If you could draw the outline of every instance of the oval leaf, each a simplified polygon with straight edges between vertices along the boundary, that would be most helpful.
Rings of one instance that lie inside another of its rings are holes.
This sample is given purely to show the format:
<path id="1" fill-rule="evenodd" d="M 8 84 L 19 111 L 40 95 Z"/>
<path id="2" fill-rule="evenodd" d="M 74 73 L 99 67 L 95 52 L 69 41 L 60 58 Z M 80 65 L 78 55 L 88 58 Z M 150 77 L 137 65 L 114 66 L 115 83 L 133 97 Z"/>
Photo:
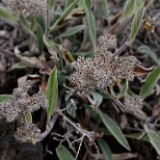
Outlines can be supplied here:
<path id="1" fill-rule="evenodd" d="M 32 116 L 31 112 L 28 112 L 25 117 L 26 122 L 29 126 L 32 122 Z"/>
<path id="2" fill-rule="evenodd" d="M 145 82 L 142 87 L 140 92 L 140 96 L 144 98 L 145 98 L 149 95 L 151 91 L 155 86 L 160 78 L 160 65 L 152 71 L 149 75 L 145 81 Z"/>
<path id="3" fill-rule="evenodd" d="M 125 148 L 130 151 L 130 147 L 126 139 L 118 125 L 114 122 L 116 121 L 113 121 L 110 117 L 99 110 L 99 114 L 102 120 L 102 121 L 106 127 L 111 133 L 120 144 Z"/>
<path id="4" fill-rule="evenodd" d="M 48 83 L 47 86 L 47 95 L 49 102 L 49 106 L 47 110 L 48 118 L 49 119 L 50 119 L 54 112 L 54 110 L 57 104 L 58 98 L 58 87 L 57 74 L 57 70 L 55 66 L 51 73 L 49 77 Z"/>
<path id="5" fill-rule="evenodd" d="M 112 160 L 112 153 L 108 145 L 103 139 L 99 139 L 98 141 L 98 145 L 99 145 L 103 153 L 105 158 L 107 159 L 105 160 Z"/>
<path id="6" fill-rule="evenodd" d="M 72 155 L 65 146 L 61 145 L 56 148 L 56 152 L 58 156 L 59 159 L 62 160 L 74 160 L 74 157 Z"/>

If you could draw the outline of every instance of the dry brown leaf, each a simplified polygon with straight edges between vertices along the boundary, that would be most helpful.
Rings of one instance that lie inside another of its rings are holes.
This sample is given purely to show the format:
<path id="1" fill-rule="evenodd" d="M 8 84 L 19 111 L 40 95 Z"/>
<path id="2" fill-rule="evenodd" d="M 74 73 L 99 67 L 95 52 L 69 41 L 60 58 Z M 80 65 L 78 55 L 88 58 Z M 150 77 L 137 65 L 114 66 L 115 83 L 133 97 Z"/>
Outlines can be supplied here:
<path id="1" fill-rule="evenodd" d="M 160 100 L 154 107 L 152 111 L 152 115 L 155 117 L 156 117 L 160 116 Z"/>
<path id="2" fill-rule="evenodd" d="M 18 80 L 18 87 L 20 87 L 24 85 L 28 80 L 32 81 L 33 85 L 34 84 L 37 82 L 41 81 L 41 76 L 36 74 L 28 74 L 30 75 L 26 75 L 22 77 L 18 78 L 17 82 Z"/>
<path id="3" fill-rule="evenodd" d="M 147 68 L 140 65 L 138 66 L 136 66 L 134 70 L 135 77 L 136 76 L 142 76 L 146 75 L 151 72 L 154 68 L 154 67 Z"/>
<path id="4" fill-rule="evenodd" d="M 28 66 L 28 67 L 41 69 L 45 68 L 42 62 L 36 57 L 26 57 L 22 56 L 19 54 L 15 52 L 16 57 L 22 62 L 20 63 L 22 63 Z"/>

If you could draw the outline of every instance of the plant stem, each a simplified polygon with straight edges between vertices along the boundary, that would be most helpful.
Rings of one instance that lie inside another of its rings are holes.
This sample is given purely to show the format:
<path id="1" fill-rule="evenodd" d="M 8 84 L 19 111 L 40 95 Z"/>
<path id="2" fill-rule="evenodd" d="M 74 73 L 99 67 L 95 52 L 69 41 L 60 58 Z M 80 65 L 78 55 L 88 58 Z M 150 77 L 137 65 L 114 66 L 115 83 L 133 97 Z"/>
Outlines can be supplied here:
<path id="1" fill-rule="evenodd" d="M 114 58 L 119 55 L 128 47 L 129 41 L 128 39 L 116 52 L 112 55 L 112 58 Z"/>

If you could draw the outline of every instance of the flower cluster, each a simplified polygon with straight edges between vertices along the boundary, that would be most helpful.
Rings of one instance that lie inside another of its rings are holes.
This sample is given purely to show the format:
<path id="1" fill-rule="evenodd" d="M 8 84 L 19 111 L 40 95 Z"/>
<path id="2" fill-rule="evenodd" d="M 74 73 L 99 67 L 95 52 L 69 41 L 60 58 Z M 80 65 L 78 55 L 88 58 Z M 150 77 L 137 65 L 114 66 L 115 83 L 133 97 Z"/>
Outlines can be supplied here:
<path id="1" fill-rule="evenodd" d="M 41 133 L 40 129 L 38 129 L 36 124 L 31 123 L 29 126 L 24 126 L 17 128 L 16 133 L 15 131 L 14 136 L 16 140 L 21 142 L 23 143 L 28 141 L 29 142 L 35 143 L 34 141 L 38 136 L 39 138 L 40 133 Z"/>
<path id="2" fill-rule="evenodd" d="M 22 126 L 18 128 L 14 135 L 17 140 L 23 143 L 24 142 L 30 142 L 35 143 L 35 139 L 40 135 L 40 129 L 38 129 L 36 125 L 32 123 L 28 124 L 25 121 L 25 117 L 29 112 L 31 113 L 41 108 L 46 109 L 47 109 L 48 105 L 48 100 L 45 94 L 39 91 L 38 93 L 34 94 L 31 97 L 28 93 L 28 92 L 31 87 L 31 81 L 27 81 L 24 85 L 15 89 L 14 89 L 11 100 L 9 102 L 5 103 L 0 103 L 0 119 L 5 118 L 7 122 L 11 122 L 20 117 L 23 119 L 22 124 Z"/>
<path id="3" fill-rule="evenodd" d="M 98 46 L 94 57 L 85 59 L 84 58 L 83 56 L 78 57 L 77 61 L 72 62 L 73 67 L 76 69 L 76 72 L 72 74 L 70 79 L 72 84 L 73 84 L 78 91 L 83 94 L 87 94 L 94 90 L 98 89 L 99 90 L 105 90 L 108 86 L 110 87 L 111 86 L 121 79 L 126 79 L 131 82 L 134 78 L 134 70 L 137 65 L 139 65 L 139 62 L 136 57 L 132 56 L 124 56 L 112 58 L 112 53 L 108 50 L 111 48 L 115 48 L 116 46 L 116 35 L 107 34 L 103 36 L 101 36 L 98 40 Z"/>
<path id="4" fill-rule="evenodd" d="M 27 81 L 26 84 L 21 87 L 17 88 L 13 91 L 12 97 L 10 102 L 6 103 L 1 103 L 0 106 L 0 119 L 5 118 L 7 122 L 11 122 L 18 118 L 19 114 L 20 115 L 26 116 L 24 115 L 28 112 L 32 112 L 31 113 L 41 108 L 46 109 L 48 106 L 48 100 L 45 94 L 41 92 L 39 92 L 31 96 L 28 93 L 28 89 L 31 88 L 31 84 L 30 81 Z"/>
<path id="5" fill-rule="evenodd" d="M 47 0 L 8 0 L 7 5 L 8 3 L 8 5 L 12 10 L 12 11 L 16 13 L 19 13 L 23 14 L 27 16 L 42 15 L 47 11 Z"/>
<path id="6" fill-rule="evenodd" d="M 143 101 L 141 97 L 136 95 L 132 95 L 132 96 L 127 94 L 125 97 L 124 101 L 125 109 L 128 111 L 133 112 L 137 112 L 141 109 L 143 108 Z"/>

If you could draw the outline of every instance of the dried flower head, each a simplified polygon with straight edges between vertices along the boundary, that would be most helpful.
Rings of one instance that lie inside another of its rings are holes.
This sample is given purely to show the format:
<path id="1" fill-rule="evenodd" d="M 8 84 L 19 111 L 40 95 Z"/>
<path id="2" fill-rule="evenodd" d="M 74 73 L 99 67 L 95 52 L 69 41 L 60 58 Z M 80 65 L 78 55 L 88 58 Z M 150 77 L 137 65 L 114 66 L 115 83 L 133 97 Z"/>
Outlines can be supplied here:
<path id="1" fill-rule="evenodd" d="M 8 0 L 7 3 L 10 8 L 11 8 L 14 13 L 18 13 L 23 14 L 26 16 L 30 16 L 41 15 L 45 13 L 47 9 L 47 0 Z"/>
<path id="2" fill-rule="evenodd" d="M 128 111 L 132 112 L 136 112 L 143 108 L 143 100 L 140 96 L 134 95 L 130 96 L 132 95 L 126 95 L 124 100 L 124 104 L 126 108 L 124 108 Z"/>
<path id="3" fill-rule="evenodd" d="M 33 112 L 41 108 L 46 109 L 47 109 L 48 105 L 48 100 L 45 94 L 41 92 L 39 92 L 31 96 L 28 93 L 28 89 L 31 88 L 31 82 L 29 81 L 27 81 L 24 85 L 18 88 L 14 89 L 12 96 L 11 102 L 5 103 L 0 104 L 0 119 L 5 118 L 9 122 L 11 122 L 18 118 L 18 114 L 25 115 L 28 111 L 32 113 Z"/>
<path id="4" fill-rule="evenodd" d="M 10 102 L 6 103 L 4 103 L 0 104 L 0 119 L 5 118 L 7 122 L 11 122 L 15 120 L 16 118 L 17 120 L 18 114 L 18 109 L 13 106 L 12 107 Z"/>
<path id="5" fill-rule="evenodd" d="M 134 68 L 139 64 L 139 62 L 136 57 L 132 56 L 124 56 L 120 57 L 117 57 L 119 58 L 115 59 L 114 63 L 114 67 L 113 72 L 114 76 L 119 79 L 127 79 L 129 81 L 133 81 L 133 80 L 135 76 L 134 72 Z"/>
<path id="6" fill-rule="evenodd" d="M 87 94 L 94 90 L 98 89 L 99 90 L 106 90 L 107 87 L 111 87 L 116 82 L 120 79 L 126 79 L 130 81 L 134 79 L 135 75 L 134 76 L 134 71 L 135 67 L 139 64 L 139 62 L 136 57 L 132 56 L 124 56 L 120 57 L 112 58 L 112 53 L 107 50 L 109 48 L 115 48 L 116 46 L 116 40 L 115 35 L 107 34 L 103 36 L 101 36 L 98 40 L 98 47 L 97 49 L 94 57 L 85 59 L 83 56 L 78 57 L 77 61 L 74 61 L 72 64 L 76 71 L 75 73 L 71 75 L 71 82 L 80 93 Z"/>
<path id="7" fill-rule="evenodd" d="M 113 35 L 109 33 L 108 33 L 104 35 L 99 37 L 98 40 L 97 44 L 98 42 L 98 47 L 103 49 L 107 49 L 112 48 L 110 49 L 115 48 L 116 48 L 117 44 L 117 42 L 116 35 Z"/>
<path id="8" fill-rule="evenodd" d="M 41 130 L 37 128 L 37 125 L 32 123 L 33 124 L 31 124 L 28 126 L 24 126 L 17 128 L 16 132 L 15 132 L 14 136 L 16 140 L 21 142 L 23 143 L 28 142 L 32 142 L 37 138 L 39 137 L 41 131 L 39 131 Z"/>

